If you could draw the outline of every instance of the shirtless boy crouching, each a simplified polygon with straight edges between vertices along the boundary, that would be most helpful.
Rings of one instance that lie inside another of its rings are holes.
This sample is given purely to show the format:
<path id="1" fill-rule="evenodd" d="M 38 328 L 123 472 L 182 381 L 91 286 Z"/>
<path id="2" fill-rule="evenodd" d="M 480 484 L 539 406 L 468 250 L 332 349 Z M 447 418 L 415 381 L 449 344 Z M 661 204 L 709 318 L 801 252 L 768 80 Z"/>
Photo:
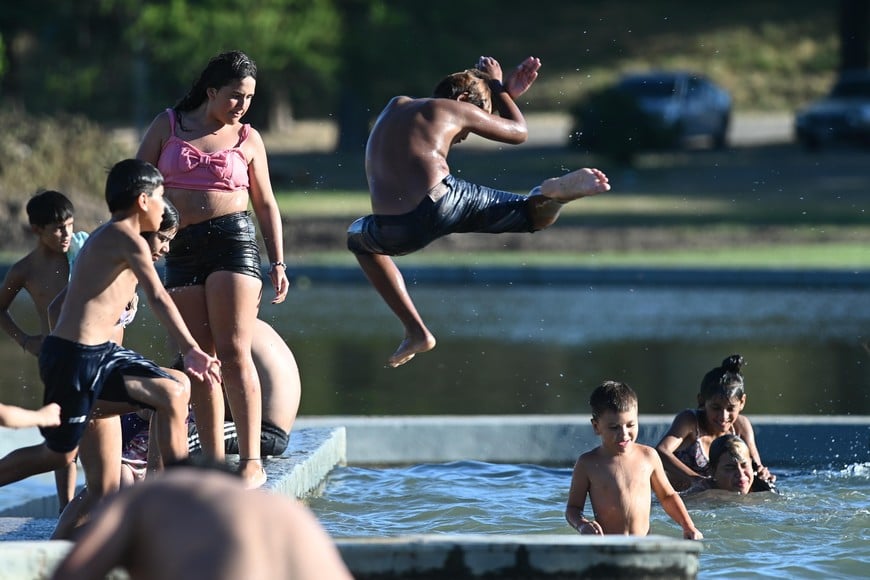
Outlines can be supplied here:
<path id="1" fill-rule="evenodd" d="M 683 529 L 683 538 L 698 540 L 703 538 L 690 517 L 681 498 L 668 481 L 662 462 L 656 450 L 649 446 L 636 443 L 638 432 L 638 406 L 636 394 L 627 384 L 616 381 L 606 381 L 594 390 L 590 398 L 593 430 L 601 438 L 601 445 L 580 456 L 574 467 L 565 515 L 569 525 L 582 534 L 605 534 L 648 535 L 650 527 L 651 492 L 655 493 L 663 509 Z M 590 518 L 583 512 L 588 494 L 594 515 Z"/>
<path id="2" fill-rule="evenodd" d="M 187 456 L 186 421 L 191 383 L 183 372 L 162 368 L 141 355 L 112 342 L 119 312 L 123 311 L 138 284 L 156 315 L 185 353 L 185 371 L 219 389 L 219 361 L 202 351 L 195 342 L 162 284 L 152 261 L 151 251 L 140 232 L 158 230 L 164 209 L 162 175 L 148 162 L 129 159 L 117 163 L 108 175 L 105 193 L 111 219 L 92 233 L 77 259 L 57 324 L 45 339 L 39 357 L 40 375 L 45 385 L 45 403 L 58 403 L 61 408 L 61 426 L 41 429 L 44 443 L 19 449 L 0 459 L 0 486 L 65 465 L 74 460 L 89 417 L 93 414 L 106 415 L 120 414 L 143 407 L 155 409 L 153 429 L 162 457 L 167 461 L 177 461 Z"/>

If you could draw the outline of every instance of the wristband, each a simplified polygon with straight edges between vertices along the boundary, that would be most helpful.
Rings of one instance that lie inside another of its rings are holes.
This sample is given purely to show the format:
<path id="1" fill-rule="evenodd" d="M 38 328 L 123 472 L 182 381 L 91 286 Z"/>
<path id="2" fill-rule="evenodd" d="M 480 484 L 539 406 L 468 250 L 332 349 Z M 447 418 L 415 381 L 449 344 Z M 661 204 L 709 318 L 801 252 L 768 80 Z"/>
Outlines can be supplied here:
<path id="1" fill-rule="evenodd" d="M 281 266 L 286 272 L 286 266 L 285 262 L 281 261 L 271 262 L 269 273 L 270 271 L 270 273 L 274 271 L 276 267 Z"/>

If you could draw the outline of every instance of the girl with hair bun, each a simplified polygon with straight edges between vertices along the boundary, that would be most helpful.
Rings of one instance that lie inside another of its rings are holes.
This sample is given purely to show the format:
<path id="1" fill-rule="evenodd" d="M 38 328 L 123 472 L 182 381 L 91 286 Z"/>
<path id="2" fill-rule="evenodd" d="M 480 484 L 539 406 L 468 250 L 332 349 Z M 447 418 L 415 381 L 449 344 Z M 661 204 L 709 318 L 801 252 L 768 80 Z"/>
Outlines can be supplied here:
<path id="1" fill-rule="evenodd" d="M 776 479 L 762 463 L 755 441 L 753 428 L 748 418 L 741 414 L 746 402 L 744 379 L 741 370 L 745 361 L 741 355 L 735 354 L 724 359 L 720 365 L 706 373 L 702 380 L 697 398 L 698 408 L 681 411 L 674 419 L 670 428 L 656 447 L 662 459 L 667 475 L 675 489 L 683 491 L 708 479 L 713 475 L 709 459 L 711 443 L 717 438 L 724 435 L 737 435 L 746 443 L 752 462 L 755 478 L 772 483 Z"/>

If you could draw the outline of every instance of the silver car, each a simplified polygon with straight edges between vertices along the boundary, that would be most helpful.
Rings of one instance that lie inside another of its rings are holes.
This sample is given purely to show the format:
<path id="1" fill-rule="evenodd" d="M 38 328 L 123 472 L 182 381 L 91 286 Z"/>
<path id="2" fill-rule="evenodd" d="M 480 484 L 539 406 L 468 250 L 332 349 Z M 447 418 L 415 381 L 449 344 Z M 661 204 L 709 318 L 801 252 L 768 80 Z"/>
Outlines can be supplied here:
<path id="1" fill-rule="evenodd" d="M 825 145 L 837 142 L 849 142 L 870 144 L 870 70 L 857 70 L 842 72 L 828 95 L 796 113 L 795 120 L 795 131 L 798 141 L 808 149 L 817 149 Z"/>
<path id="2" fill-rule="evenodd" d="M 616 89 L 635 98 L 641 109 L 671 131 L 684 143 L 691 138 L 707 137 L 716 148 L 725 147 L 731 117 L 732 99 L 728 92 L 701 74 L 677 71 L 654 71 L 624 75 L 617 83 Z"/>

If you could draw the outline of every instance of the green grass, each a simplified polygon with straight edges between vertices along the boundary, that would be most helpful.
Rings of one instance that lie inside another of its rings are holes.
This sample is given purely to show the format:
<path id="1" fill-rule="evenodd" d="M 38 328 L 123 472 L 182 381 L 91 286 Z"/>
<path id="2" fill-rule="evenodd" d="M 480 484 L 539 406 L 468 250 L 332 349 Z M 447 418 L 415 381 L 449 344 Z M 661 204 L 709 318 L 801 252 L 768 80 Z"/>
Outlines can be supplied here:
<path id="1" fill-rule="evenodd" d="M 596 268 L 619 267 L 678 268 L 728 268 L 852 270 L 870 270 L 870 253 L 864 243 L 832 243 L 828 244 L 773 244 L 740 248 L 659 250 L 654 252 L 633 251 L 623 252 L 612 251 L 587 254 L 563 252 L 472 252 L 450 253 L 434 251 L 424 251 L 396 259 L 398 266 L 473 267 L 478 266 L 513 267 L 573 267 Z M 324 266 L 355 266 L 356 262 L 349 252 L 326 252 L 300 255 L 289 253 L 295 263 Z"/>

